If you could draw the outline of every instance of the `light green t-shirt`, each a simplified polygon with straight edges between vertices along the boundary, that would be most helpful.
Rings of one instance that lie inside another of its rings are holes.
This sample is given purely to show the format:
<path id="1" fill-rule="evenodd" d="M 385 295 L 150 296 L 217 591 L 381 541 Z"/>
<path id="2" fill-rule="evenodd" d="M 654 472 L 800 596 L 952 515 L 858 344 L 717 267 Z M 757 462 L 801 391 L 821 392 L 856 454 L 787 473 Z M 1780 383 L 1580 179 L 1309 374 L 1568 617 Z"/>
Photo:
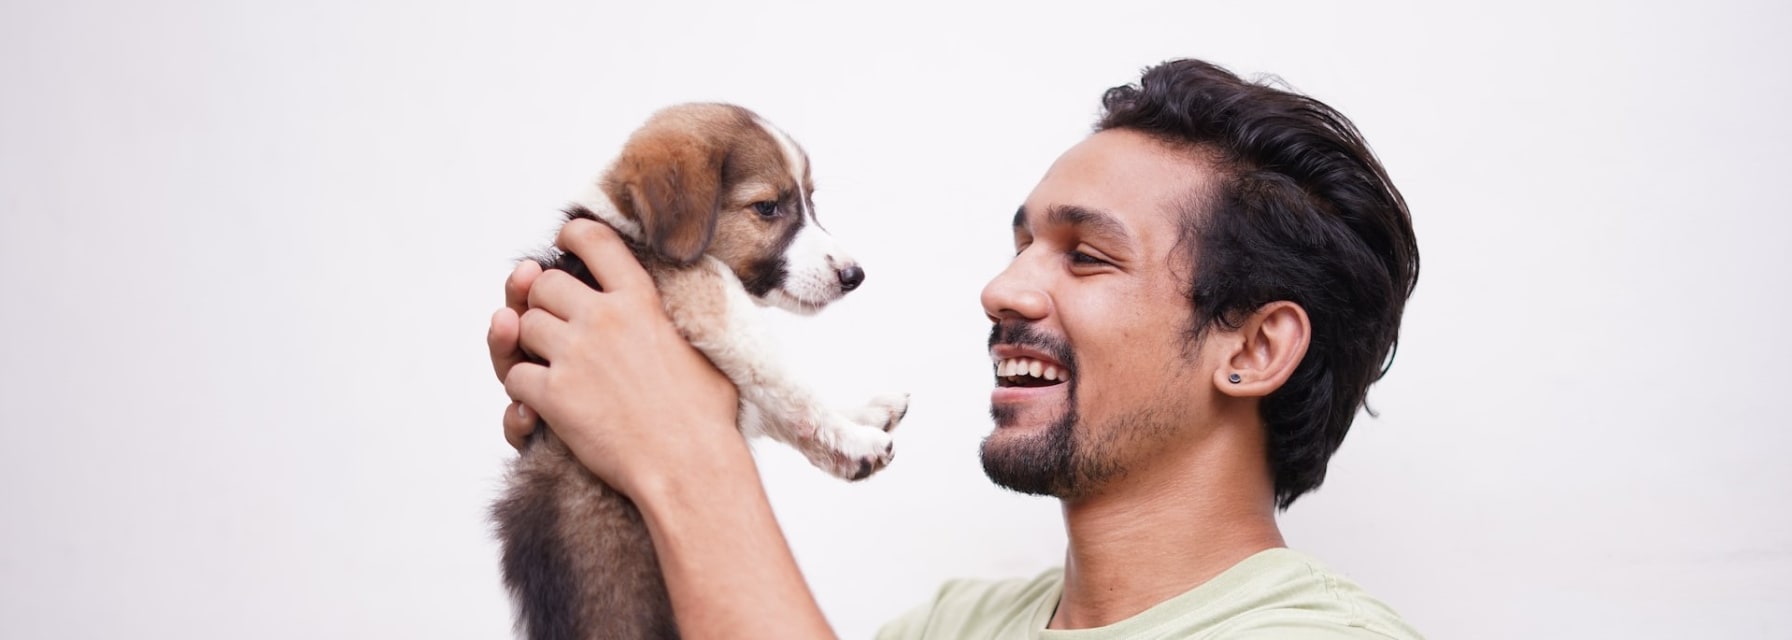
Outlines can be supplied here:
<path id="1" fill-rule="evenodd" d="M 1335 639 L 1414 640 L 1422 637 L 1389 608 L 1340 575 L 1332 572 L 1309 556 L 1286 548 L 1264 550 L 1242 561 L 1207 582 L 1125 620 L 1096 629 L 1062 631 L 1045 629 L 1056 609 L 1064 582 L 1061 569 L 1053 569 L 1035 578 L 1000 581 L 952 581 L 943 586 L 934 599 L 883 627 L 877 640 L 968 639 L 1082 640 L 1139 639 L 1257 639 L 1324 640 Z"/>

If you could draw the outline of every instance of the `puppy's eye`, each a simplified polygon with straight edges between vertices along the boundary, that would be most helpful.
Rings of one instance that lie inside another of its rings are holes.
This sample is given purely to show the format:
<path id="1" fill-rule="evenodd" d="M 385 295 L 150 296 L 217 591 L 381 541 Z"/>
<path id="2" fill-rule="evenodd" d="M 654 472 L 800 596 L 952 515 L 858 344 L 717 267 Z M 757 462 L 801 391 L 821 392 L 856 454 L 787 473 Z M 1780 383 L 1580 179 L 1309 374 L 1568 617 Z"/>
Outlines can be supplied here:
<path id="1" fill-rule="evenodd" d="M 777 216 L 777 203 L 772 201 L 762 201 L 756 202 L 751 205 L 755 212 L 762 217 L 771 218 Z"/>

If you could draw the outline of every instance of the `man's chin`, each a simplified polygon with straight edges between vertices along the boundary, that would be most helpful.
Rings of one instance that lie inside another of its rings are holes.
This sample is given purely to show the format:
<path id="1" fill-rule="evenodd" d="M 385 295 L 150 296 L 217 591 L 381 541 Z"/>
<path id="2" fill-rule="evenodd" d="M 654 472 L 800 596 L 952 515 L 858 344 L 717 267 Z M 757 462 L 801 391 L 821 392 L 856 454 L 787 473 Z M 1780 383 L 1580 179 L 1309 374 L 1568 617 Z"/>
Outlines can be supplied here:
<path id="1" fill-rule="evenodd" d="M 1014 435 L 1038 433 L 1062 422 L 1069 410 L 1058 408 L 1049 411 L 1042 407 L 1034 407 L 1012 404 L 991 404 L 990 414 L 994 428 L 992 435 Z"/>
<path id="2" fill-rule="evenodd" d="M 1064 497 L 1070 494 L 1073 473 L 1071 433 L 1075 419 L 1071 414 L 1046 423 L 1024 420 L 1017 416 L 1004 416 L 993 410 L 997 423 L 994 431 L 981 443 L 980 456 L 986 475 L 999 486 L 1025 494 Z"/>

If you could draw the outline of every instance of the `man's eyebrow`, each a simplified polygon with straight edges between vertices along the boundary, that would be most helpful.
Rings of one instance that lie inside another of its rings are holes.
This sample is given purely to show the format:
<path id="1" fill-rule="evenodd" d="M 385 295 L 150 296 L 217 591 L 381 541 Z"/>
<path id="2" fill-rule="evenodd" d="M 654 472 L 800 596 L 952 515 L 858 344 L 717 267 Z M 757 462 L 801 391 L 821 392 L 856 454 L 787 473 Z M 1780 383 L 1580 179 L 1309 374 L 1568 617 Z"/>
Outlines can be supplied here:
<path id="1" fill-rule="evenodd" d="M 1124 225 L 1111 215 L 1095 209 L 1074 205 L 1055 205 L 1047 208 L 1047 221 L 1052 224 L 1082 228 L 1086 233 L 1102 236 L 1128 247 L 1132 246 L 1132 237 Z M 1022 213 L 1017 213 L 1016 220 L 1017 228 L 1022 221 Z"/>

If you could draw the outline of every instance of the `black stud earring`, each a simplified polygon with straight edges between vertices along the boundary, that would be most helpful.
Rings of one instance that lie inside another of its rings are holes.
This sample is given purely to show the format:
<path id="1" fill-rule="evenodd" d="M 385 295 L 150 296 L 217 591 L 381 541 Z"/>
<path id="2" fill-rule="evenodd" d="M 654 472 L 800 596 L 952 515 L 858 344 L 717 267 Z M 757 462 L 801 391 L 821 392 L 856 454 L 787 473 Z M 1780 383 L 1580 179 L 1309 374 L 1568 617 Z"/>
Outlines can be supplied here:
<path id="1" fill-rule="evenodd" d="M 1242 382 L 1242 377 L 1237 373 L 1233 373 L 1229 375 L 1228 380 L 1231 383 L 1236 384 Z"/>

